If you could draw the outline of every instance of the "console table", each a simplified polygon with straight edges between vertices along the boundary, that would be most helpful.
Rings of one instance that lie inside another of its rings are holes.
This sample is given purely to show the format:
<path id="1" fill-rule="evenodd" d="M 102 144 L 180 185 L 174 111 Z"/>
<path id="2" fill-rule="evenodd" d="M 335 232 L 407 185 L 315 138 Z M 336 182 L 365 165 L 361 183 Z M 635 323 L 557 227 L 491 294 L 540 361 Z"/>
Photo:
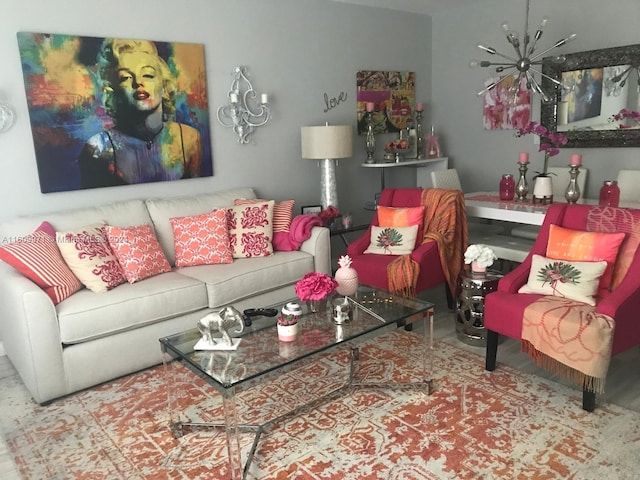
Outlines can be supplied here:
<path id="1" fill-rule="evenodd" d="M 381 192 L 385 187 L 385 172 L 387 168 L 410 167 L 417 167 L 417 184 L 420 186 L 429 186 L 431 182 L 430 177 L 430 172 L 433 171 L 444 170 L 448 168 L 448 157 L 443 157 L 441 158 L 415 159 L 411 159 L 400 162 L 388 162 L 362 163 L 361 166 L 365 168 L 376 168 L 380 169 L 381 179 Z"/>

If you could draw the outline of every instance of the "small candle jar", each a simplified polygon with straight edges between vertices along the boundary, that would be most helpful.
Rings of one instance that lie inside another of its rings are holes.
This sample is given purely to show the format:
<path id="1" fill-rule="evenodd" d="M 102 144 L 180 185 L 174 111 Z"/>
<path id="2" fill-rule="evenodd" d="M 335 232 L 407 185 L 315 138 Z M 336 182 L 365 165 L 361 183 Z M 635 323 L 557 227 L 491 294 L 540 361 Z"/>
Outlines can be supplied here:
<path id="1" fill-rule="evenodd" d="M 500 200 L 510 201 L 514 199 L 515 193 L 515 180 L 511 174 L 504 174 L 500 182 L 499 188 L 499 192 Z"/>
<path id="2" fill-rule="evenodd" d="M 617 181 L 608 180 L 603 183 L 603 185 L 600 190 L 599 197 L 599 206 L 618 207 L 619 203 L 620 194 L 620 190 L 617 184 Z"/>

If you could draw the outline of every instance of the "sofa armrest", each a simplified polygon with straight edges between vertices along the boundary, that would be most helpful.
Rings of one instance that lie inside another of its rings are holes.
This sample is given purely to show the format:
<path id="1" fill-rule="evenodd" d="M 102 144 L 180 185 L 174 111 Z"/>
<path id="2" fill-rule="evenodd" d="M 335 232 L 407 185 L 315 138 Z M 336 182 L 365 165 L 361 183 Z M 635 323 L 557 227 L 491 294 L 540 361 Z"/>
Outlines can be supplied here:
<path id="1" fill-rule="evenodd" d="M 362 255 L 368 247 L 371 242 L 370 240 L 371 236 L 371 224 L 364 233 L 348 245 L 347 250 L 347 254 L 352 258 L 359 255 Z"/>
<path id="2" fill-rule="evenodd" d="M 314 267 L 315 271 L 327 274 L 331 274 L 331 257 L 330 232 L 328 228 L 324 227 L 313 227 L 311 230 L 311 236 L 301 244 L 300 251 L 301 251 L 311 254 L 314 258 Z"/>
<path id="3" fill-rule="evenodd" d="M 56 309 L 48 295 L 34 283 L 12 268 L 7 265 L 0 265 L 0 302 L 2 314 L 0 321 L 0 337 L 8 356 L 35 400 L 41 402 L 63 395 L 67 392 L 62 355 L 62 343 L 60 337 Z"/>

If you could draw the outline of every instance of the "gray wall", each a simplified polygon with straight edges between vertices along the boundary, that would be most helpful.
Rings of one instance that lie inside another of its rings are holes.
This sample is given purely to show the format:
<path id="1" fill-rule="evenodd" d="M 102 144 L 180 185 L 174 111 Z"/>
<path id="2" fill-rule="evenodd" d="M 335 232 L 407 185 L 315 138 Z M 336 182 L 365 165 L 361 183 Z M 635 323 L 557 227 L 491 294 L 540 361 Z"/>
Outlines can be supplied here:
<path id="1" fill-rule="evenodd" d="M 520 151 L 530 152 L 531 170 L 542 169 L 543 156 L 534 143 L 534 135 L 516 138 L 513 130 L 485 131 L 482 124 L 482 100 L 475 95 L 483 88 L 483 79 L 491 74 L 489 69 L 470 69 L 467 64 L 471 59 L 491 60 L 490 56 L 475 48 L 478 43 L 492 46 L 502 53 L 511 54 L 511 47 L 506 40 L 500 25 L 506 20 L 521 36 L 524 26 L 525 0 L 481 0 L 476 7 L 433 16 L 433 61 L 432 70 L 433 120 L 442 135 L 445 153 L 450 157 L 450 165 L 459 170 L 463 189 L 470 191 L 497 190 L 501 173 L 517 174 L 516 162 Z M 550 19 L 537 50 L 542 51 L 573 32 L 579 35 L 574 41 L 556 50 L 563 53 L 568 53 L 640 43 L 638 24 L 640 17 L 640 2 L 636 0 L 615 0 L 608 2 L 597 0 L 532 0 L 530 11 L 530 32 L 534 31 L 543 16 L 547 15 Z M 551 166 L 567 166 L 571 153 L 582 153 L 584 166 L 589 169 L 586 192 L 588 197 L 597 197 L 599 188 L 604 180 L 614 178 L 620 168 L 640 169 L 639 148 L 587 148 L 581 149 L 561 149 L 560 155 L 551 158 Z M 539 120 L 539 97 L 534 96 L 533 120 Z"/>
<path id="2" fill-rule="evenodd" d="M 0 160 L 3 164 L 0 179 L 0 219 L 16 215 L 110 202 L 118 199 L 181 195 L 196 192 L 208 192 L 241 185 L 254 186 L 260 195 L 276 199 L 295 198 L 298 206 L 320 203 L 320 172 L 315 161 L 300 159 L 300 126 L 349 123 L 355 127 L 356 72 L 361 69 L 415 70 L 417 99 L 429 105 L 431 84 L 431 17 L 319 0 L 141 0 L 134 3 L 117 0 L 105 4 L 83 0 L 4 0 L 0 52 L 4 67 L 0 87 L 0 97 L 10 102 L 17 110 L 17 121 L 13 128 L 0 136 Z M 40 193 L 16 35 L 18 31 L 141 38 L 205 44 L 209 103 L 212 131 L 214 176 L 209 178 L 61 193 Z M 246 65 L 256 90 L 269 93 L 274 115 L 270 124 L 257 130 L 250 145 L 239 145 L 231 131 L 218 124 L 214 111 L 225 101 L 231 80 L 231 69 L 237 65 Z M 339 161 L 338 180 L 341 210 L 364 215 L 361 206 L 379 190 L 379 171 L 359 167 L 365 156 L 362 137 L 355 137 L 354 159 Z M 415 169 L 389 174 L 389 181 L 404 184 L 415 182 Z M 336 97 L 346 91 L 347 100 L 325 113 L 324 95 Z"/>

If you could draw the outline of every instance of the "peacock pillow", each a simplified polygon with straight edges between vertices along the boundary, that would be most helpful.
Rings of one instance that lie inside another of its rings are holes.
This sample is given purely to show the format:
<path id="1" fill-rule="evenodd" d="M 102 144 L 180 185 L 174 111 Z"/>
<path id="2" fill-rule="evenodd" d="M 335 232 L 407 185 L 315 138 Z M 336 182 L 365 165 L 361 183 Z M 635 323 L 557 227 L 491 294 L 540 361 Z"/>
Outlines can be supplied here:
<path id="1" fill-rule="evenodd" d="M 553 259 L 533 254 L 529 275 L 528 282 L 519 289 L 519 293 L 529 293 L 563 297 L 592 305 L 596 304 L 595 297 L 598 287 L 599 281 L 607 266 L 607 261 L 584 262 Z"/>
<path id="2" fill-rule="evenodd" d="M 415 245 L 418 229 L 418 224 L 406 227 L 382 227 L 372 226 L 371 232 L 370 243 L 364 253 L 378 254 L 383 255 L 401 255 L 410 254 L 413 250 Z"/>

